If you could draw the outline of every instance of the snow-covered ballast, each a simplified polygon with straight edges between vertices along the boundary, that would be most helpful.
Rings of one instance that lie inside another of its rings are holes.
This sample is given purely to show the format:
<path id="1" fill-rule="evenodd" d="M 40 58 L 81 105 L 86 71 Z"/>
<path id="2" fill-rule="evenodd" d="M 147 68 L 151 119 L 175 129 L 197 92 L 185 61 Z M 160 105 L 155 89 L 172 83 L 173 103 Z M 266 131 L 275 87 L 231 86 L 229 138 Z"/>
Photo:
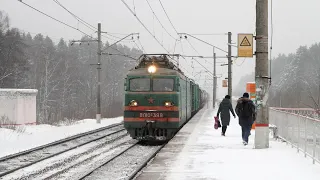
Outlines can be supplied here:
<path id="1" fill-rule="evenodd" d="M 38 91 L 39 90 L 33 89 L 6 89 L 0 88 L 0 126 L 19 125 L 25 125 L 36 124 L 36 98 Z"/>

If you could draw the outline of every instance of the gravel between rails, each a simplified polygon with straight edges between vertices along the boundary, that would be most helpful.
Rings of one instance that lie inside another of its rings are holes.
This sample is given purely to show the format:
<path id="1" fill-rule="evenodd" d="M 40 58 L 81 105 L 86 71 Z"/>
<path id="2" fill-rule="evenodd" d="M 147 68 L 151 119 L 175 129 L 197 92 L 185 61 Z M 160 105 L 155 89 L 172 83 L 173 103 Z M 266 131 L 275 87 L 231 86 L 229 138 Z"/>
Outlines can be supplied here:
<path id="1" fill-rule="evenodd" d="M 95 180 L 104 179 L 118 180 L 127 179 L 131 177 L 136 175 L 150 160 L 163 146 L 145 146 L 137 144 L 128 149 L 123 153 L 110 161 L 110 162 L 106 161 L 107 163 L 100 167 L 96 169 L 91 173 L 88 173 L 88 176 L 84 176 L 79 179 L 84 179 L 86 180 L 93 179 Z"/>
<path id="2" fill-rule="evenodd" d="M 106 126 L 108 127 L 101 128 L 97 130 L 84 133 L 55 142 L 36 148 L 31 149 L 17 154 L 4 157 L 0 159 L 0 178 L 4 176 L 14 172 L 20 169 L 25 168 L 34 164 L 53 157 L 71 150 L 76 149 L 76 148 L 98 140 L 119 132 L 125 131 L 122 124 L 115 124 L 117 125 Z"/>
<path id="3" fill-rule="evenodd" d="M 133 140 L 129 135 L 127 139 L 122 142 L 115 145 L 111 148 L 104 148 L 99 152 L 95 152 L 95 155 L 92 156 L 88 158 L 83 161 L 79 161 L 78 163 L 74 163 L 74 165 L 68 167 L 68 168 L 61 170 L 47 178 L 45 180 L 54 179 L 54 180 L 58 179 L 71 180 L 80 179 L 83 172 L 86 172 L 91 169 L 95 169 L 100 166 L 108 159 L 124 149 L 125 149 L 131 146 L 136 143 L 136 140 Z"/>

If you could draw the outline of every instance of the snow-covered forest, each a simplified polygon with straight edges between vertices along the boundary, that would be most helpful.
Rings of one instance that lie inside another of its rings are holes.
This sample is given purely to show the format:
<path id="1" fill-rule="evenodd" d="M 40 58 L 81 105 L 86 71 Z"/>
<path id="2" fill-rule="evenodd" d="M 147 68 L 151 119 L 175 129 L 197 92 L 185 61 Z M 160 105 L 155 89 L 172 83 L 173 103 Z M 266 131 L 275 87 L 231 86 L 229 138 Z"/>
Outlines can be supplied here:
<path id="1" fill-rule="evenodd" d="M 10 21 L 8 15 L 0 11 L 0 88 L 29 88 L 38 90 L 37 101 L 37 119 L 39 123 L 46 123 L 53 124 L 65 119 L 74 119 L 95 118 L 96 110 L 96 90 L 97 66 L 92 64 L 97 64 L 97 43 L 71 44 L 62 39 L 56 45 L 50 37 L 42 35 L 41 33 L 32 35 L 18 29 L 10 27 Z M 122 56 L 114 56 L 102 55 L 101 88 L 101 95 L 102 117 L 114 117 L 122 114 L 123 104 L 123 89 L 124 77 L 128 70 L 136 64 L 132 59 Z M 136 58 L 142 54 L 143 51 L 118 44 L 111 47 L 107 52 L 115 54 L 121 54 Z M 110 46 L 107 41 L 104 46 Z"/>
<path id="2" fill-rule="evenodd" d="M 281 54 L 276 58 L 272 59 L 271 67 L 272 71 L 272 84 L 270 88 L 270 93 L 269 102 L 270 106 L 283 107 L 305 107 L 310 108 L 319 109 L 320 95 L 320 43 L 316 43 L 309 47 L 303 45 L 297 49 L 296 53 L 292 53 L 288 55 Z M 250 81 L 254 81 L 254 73 L 242 77 L 242 78 L 237 86 L 236 93 L 238 95 L 242 95 L 243 91 L 245 91 L 246 82 Z"/>

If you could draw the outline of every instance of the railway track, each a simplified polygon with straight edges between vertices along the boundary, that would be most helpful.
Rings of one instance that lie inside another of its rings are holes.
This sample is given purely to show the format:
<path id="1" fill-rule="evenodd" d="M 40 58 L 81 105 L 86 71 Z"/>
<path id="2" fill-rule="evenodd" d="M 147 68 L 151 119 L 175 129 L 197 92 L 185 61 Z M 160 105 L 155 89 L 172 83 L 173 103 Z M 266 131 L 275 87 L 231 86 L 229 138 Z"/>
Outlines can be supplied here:
<path id="1" fill-rule="evenodd" d="M 98 145 L 93 148 L 81 148 L 78 150 L 73 150 L 74 152 L 71 151 L 65 154 L 60 155 L 52 159 L 46 160 L 49 162 L 42 162 L 36 167 L 28 169 L 24 169 L 24 171 L 20 172 L 20 176 L 15 176 L 14 179 L 31 179 L 29 180 L 38 179 L 52 180 L 63 179 L 78 179 L 79 174 L 87 171 L 95 167 L 103 162 L 108 158 L 119 151 L 135 143 L 128 134 L 124 137 L 105 142 Z M 26 171 L 30 171 L 26 174 L 25 173 Z"/>
<path id="2" fill-rule="evenodd" d="M 116 180 L 123 179 L 133 179 L 147 164 L 165 145 L 157 146 L 145 146 L 139 145 L 137 142 L 116 153 L 111 157 L 104 162 L 89 171 L 86 172 L 80 176 L 75 179 L 81 180 L 85 180 L 94 179 L 94 180 L 101 179 L 118 179 Z"/>
<path id="3" fill-rule="evenodd" d="M 95 130 L 80 134 L 64 139 L 48 144 L 25 151 L 15 154 L 7 156 L 0 158 L 0 180 L 7 177 L 3 177 L 12 174 L 18 171 L 21 171 L 29 167 L 60 155 L 65 154 L 71 151 L 87 145 L 89 149 L 96 149 L 99 145 L 102 146 L 113 141 L 120 139 L 128 135 L 124 128 L 122 123 L 115 124 Z M 24 172 L 21 174 L 29 174 Z M 25 176 L 26 178 L 31 176 Z"/>

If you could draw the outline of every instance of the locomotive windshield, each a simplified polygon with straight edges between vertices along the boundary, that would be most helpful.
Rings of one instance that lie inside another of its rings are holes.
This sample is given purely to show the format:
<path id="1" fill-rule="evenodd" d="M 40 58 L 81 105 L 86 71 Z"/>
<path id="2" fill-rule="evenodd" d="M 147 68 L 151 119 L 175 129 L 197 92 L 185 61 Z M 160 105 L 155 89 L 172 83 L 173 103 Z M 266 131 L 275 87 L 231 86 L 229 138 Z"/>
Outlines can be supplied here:
<path id="1" fill-rule="evenodd" d="M 169 92 L 174 91 L 174 79 L 164 78 L 156 78 L 152 79 L 152 86 L 151 84 L 151 80 L 148 78 L 133 78 L 135 79 L 130 79 L 130 91 L 141 92 L 151 91 L 151 85 L 152 87 L 152 91 L 157 92 Z"/>
<path id="2" fill-rule="evenodd" d="M 130 91 L 150 91 L 151 82 L 149 78 L 134 78 L 136 79 L 131 79 L 130 82 Z"/>
<path id="3" fill-rule="evenodd" d="M 153 91 L 158 91 L 162 92 L 167 91 L 173 91 L 174 87 L 174 79 L 168 79 L 160 78 L 156 78 L 154 79 L 153 80 Z"/>

